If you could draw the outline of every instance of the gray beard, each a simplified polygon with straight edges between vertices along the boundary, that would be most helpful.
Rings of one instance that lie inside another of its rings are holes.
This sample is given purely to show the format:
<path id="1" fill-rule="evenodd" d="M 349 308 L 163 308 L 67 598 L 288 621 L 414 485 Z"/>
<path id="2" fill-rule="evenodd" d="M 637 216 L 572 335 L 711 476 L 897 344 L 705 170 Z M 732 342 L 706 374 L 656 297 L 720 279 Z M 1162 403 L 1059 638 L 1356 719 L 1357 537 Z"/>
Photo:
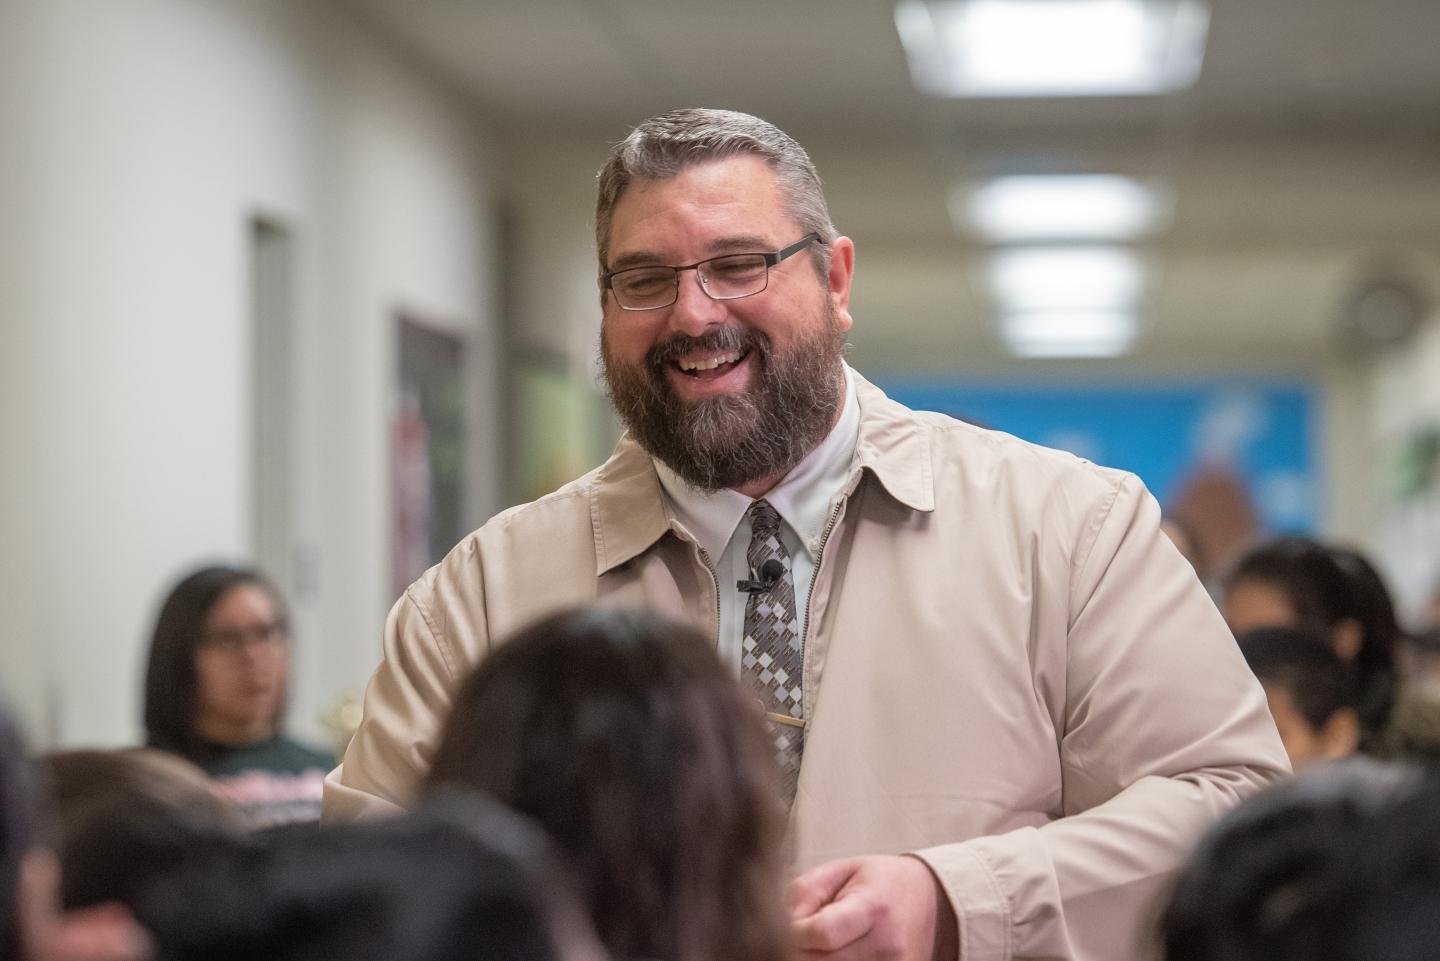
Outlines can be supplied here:
<path id="1" fill-rule="evenodd" d="M 843 393 L 843 337 L 828 303 L 824 323 L 816 333 L 798 340 L 782 354 L 777 354 L 768 336 L 757 331 L 735 327 L 716 328 L 697 338 L 678 333 L 650 348 L 642 364 L 627 364 L 612 357 L 602 329 L 601 361 L 608 392 L 616 412 L 640 446 L 697 490 L 712 492 L 786 474 L 820 444 L 832 428 Z M 745 392 L 688 402 L 672 389 L 666 372 L 676 358 L 697 351 L 744 351 L 755 366 L 754 381 Z"/>

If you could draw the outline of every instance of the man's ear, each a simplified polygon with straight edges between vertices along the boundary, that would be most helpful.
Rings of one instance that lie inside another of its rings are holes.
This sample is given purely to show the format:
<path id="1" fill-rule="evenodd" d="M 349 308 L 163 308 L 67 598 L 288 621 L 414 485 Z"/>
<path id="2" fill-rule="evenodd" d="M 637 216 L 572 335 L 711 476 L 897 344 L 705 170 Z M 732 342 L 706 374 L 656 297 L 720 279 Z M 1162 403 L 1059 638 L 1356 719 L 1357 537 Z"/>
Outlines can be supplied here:
<path id="1" fill-rule="evenodd" d="M 1333 713 L 1318 732 L 1321 752 L 1326 760 L 1335 760 L 1351 756 L 1358 750 L 1360 735 L 1360 726 L 1357 712 L 1351 708 L 1342 708 Z"/>
<path id="2" fill-rule="evenodd" d="M 1344 661 L 1353 662 L 1358 656 L 1363 640 L 1363 629 L 1359 621 L 1353 618 L 1346 618 L 1337 623 L 1332 632 L 1332 646 L 1336 654 Z"/>
<path id="3" fill-rule="evenodd" d="M 840 236 L 831 243 L 828 273 L 827 278 L 828 296 L 834 310 L 837 324 L 842 331 L 848 331 L 854 323 L 848 309 L 854 267 L 854 244 L 848 237 Z"/>

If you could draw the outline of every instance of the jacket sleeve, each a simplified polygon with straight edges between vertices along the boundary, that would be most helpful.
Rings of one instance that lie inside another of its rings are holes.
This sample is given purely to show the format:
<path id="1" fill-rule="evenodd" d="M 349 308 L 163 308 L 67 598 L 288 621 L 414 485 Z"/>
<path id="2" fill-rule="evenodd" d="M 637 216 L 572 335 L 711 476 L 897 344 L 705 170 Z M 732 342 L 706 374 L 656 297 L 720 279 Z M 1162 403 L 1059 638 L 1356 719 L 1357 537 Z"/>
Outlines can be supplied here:
<path id="1" fill-rule="evenodd" d="M 1106 499 L 1081 522 L 1071 563 L 1063 731 L 1059 734 L 1063 814 L 1043 826 L 916 851 L 938 876 L 955 910 L 962 961 L 1001 961 L 1019 957 L 1103 961 L 1136 958 L 1168 878 L 1180 867 L 1197 837 L 1219 814 L 1290 770 L 1263 695 L 1223 620 L 1193 572 L 1159 528 L 1159 507 L 1133 475 L 1121 475 Z"/>
<path id="2" fill-rule="evenodd" d="M 436 574 L 434 570 L 400 597 L 388 616 L 384 639 L 384 658 L 368 684 L 364 698 L 362 719 L 340 765 L 326 777 L 321 815 L 325 821 L 345 821 L 388 813 L 408 805 L 429 766 L 458 681 L 454 660 L 430 612 L 434 606 L 428 604 Z"/>

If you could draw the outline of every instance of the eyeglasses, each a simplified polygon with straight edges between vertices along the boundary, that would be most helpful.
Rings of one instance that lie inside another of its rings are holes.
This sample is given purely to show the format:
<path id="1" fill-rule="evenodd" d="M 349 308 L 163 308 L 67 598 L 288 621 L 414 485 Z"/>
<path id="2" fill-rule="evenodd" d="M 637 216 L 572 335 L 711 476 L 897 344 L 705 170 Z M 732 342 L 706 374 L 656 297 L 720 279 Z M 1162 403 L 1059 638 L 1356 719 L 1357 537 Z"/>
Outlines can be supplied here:
<path id="1" fill-rule="evenodd" d="M 600 281 L 602 289 L 610 289 L 621 309 L 630 311 L 658 310 L 673 305 L 678 299 L 681 271 L 695 270 L 703 292 L 713 300 L 733 300 L 755 295 L 767 289 L 769 269 L 820 240 L 819 233 L 811 232 L 792 245 L 771 253 L 748 253 L 724 255 L 683 266 L 652 265 L 623 269 L 602 274 Z"/>
<path id="2" fill-rule="evenodd" d="M 249 646 L 254 645 L 268 651 L 280 647 L 288 638 L 288 625 L 282 621 L 265 624 L 259 624 L 241 628 L 233 628 L 203 633 L 200 638 L 200 645 L 205 648 L 224 651 L 231 654 L 239 654 Z"/>

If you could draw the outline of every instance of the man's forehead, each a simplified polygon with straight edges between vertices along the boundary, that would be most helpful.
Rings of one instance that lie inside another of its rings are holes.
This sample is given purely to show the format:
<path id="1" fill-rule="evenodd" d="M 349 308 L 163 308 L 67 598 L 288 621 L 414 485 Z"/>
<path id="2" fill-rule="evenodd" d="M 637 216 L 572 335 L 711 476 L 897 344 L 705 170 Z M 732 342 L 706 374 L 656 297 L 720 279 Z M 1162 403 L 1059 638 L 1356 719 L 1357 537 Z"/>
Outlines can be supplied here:
<path id="1" fill-rule="evenodd" d="M 794 229 L 773 173 L 763 158 L 748 155 L 687 166 L 671 178 L 633 180 L 616 202 L 611 225 L 610 248 L 612 267 L 638 253 L 659 252 L 678 244 L 722 252 L 741 250 L 764 250 Z"/>
<path id="2" fill-rule="evenodd" d="M 771 200 L 780 193 L 776 173 L 763 158 L 753 155 L 743 154 L 735 156 L 687 164 L 671 176 L 662 178 L 635 177 L 618 196 L 615 206 L 617 217 L 624 208 L 651 203 L 701 203 L 708 204 Z"/>

